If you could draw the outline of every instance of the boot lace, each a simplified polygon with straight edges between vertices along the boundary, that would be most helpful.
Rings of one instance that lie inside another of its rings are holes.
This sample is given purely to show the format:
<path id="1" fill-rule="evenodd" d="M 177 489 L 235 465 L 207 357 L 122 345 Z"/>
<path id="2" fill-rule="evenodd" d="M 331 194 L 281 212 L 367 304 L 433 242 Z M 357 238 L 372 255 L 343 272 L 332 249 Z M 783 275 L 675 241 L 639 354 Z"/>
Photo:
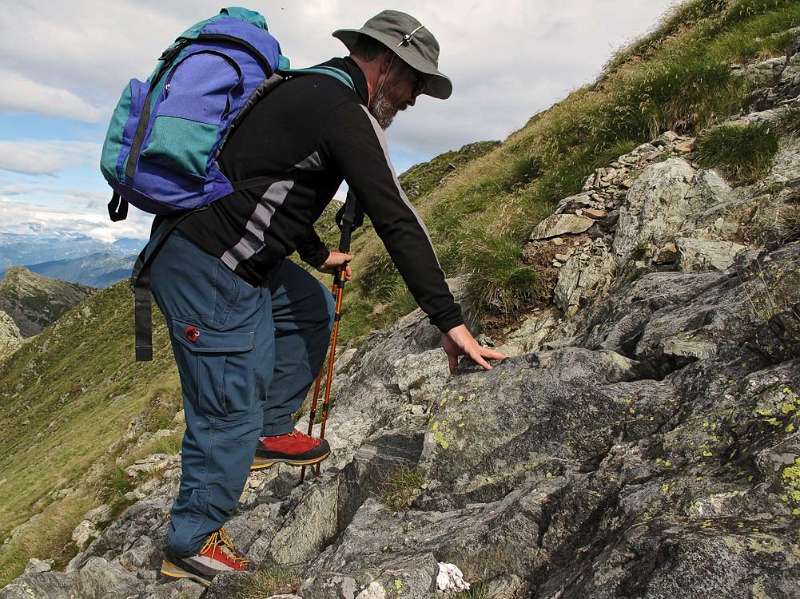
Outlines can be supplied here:
<path id="1" fill-rule="evenodd" d="M 222 528 L 211 534 L 206 541 L 201 549 L 201 553 L 218 548 L 222 551 L 235 563 L 240 566 L 247 567 L 251 561 L 244 557 L 235 547 L 231 538 L 225 530 Z"/>

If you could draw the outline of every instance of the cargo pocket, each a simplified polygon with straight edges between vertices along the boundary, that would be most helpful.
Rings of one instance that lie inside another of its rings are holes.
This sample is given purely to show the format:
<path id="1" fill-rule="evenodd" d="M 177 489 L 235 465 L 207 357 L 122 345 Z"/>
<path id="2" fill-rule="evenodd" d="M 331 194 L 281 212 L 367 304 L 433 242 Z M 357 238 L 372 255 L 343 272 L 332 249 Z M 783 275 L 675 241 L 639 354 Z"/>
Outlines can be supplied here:
<path id="1" fill-rule="evenodd" d="M 158 105 L 155 118 L 141 154 L 142 158 L 178 171 L 195 179 L 204 179 L 229 121 L 229 112 L 238 96 L 244 92 L 243 74 L 235 61 L 220 51 L 204 50 L 184 56 L 171 70 L 164 86 L 163 96 Z"/>
<path id="2" fill-rule="evenodd" d="M 181 375 L 183 385 L 188 384 L 189 388 L 183 390 L 195 402 L 197 411 L 209 416 L 222 417 L 248 411 L 252 403 L 255 381 L 252 351 L 254 347 L 254 331 L 220 331 L 208 327 L 201 322 L 173 319 L 172 324 L 172 333 L 181 355 L 177 356 L 179 369 L 184 370 Z"/>

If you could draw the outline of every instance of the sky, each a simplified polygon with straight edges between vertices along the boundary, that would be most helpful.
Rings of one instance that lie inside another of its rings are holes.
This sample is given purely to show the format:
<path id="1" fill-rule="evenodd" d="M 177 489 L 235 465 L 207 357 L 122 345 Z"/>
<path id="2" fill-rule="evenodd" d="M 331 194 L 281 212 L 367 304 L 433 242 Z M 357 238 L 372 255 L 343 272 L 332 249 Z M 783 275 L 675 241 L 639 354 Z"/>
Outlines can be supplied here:
<path id="1" fill-rule="evenodd" d="M 99 157 L 109 118 L 123 88 L 131 78 L 146 79 L 162 50 L 193 23 L 216 14 L 224 4 L 207 0 L 38 0 L 0 0 L 10 8 L 0 12 L 0 195 L 0 233 L 53 232 L 82 233 L 108 242 L 125 237 L 147 237 L 151 217 L 132 208 L 128 221 L 110 224 L 105 207 L 111 192 L 99 171 Z M 445 151 L 479 140 L 504 139 L 534 115 L 596 78 L 613 52 L 648 32 L 678 0 L 506 0 L 502 2 L 479 0 L 400 1 L 390 4 L 368 0 L 341 0 L 275 1 L 253 0 L 243 5 L 261 12 L 294 67 L 308 66 L 346 53 L 343 45 L 330 34 L 337 28 L 359 28 L 367 19 L 386 7 L 414 14 L 437 38 L 441 47 L 439 68 L 453 80 L 454 93 L 446 102 L 422 95 L 414 106 L 400 113 L 387 133 L 392 160 L 398 172 Z"/>

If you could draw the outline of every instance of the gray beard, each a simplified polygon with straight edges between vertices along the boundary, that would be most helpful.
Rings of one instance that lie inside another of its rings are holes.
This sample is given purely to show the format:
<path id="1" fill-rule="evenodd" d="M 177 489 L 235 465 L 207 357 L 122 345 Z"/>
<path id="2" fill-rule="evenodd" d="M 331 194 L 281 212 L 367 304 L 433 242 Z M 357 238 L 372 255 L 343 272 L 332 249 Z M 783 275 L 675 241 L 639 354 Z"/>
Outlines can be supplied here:
<path id="1" fill-rule="evenodd" d="M 385 96 L 382 90 L 379 90 L 376 94 L 371 107 L 370 112 L 376 120 L 381 128 L 385 130 L 390 126 L 397 112 L 396 108 Z"/>

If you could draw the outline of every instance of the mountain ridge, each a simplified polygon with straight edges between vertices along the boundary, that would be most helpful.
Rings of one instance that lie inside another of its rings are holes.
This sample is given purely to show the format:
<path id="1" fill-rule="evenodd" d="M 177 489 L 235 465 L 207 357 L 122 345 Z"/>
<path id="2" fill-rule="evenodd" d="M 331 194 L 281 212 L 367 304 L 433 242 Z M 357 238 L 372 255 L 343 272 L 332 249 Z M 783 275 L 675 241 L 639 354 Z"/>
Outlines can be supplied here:
<path id="1" fill-rule="evenodd" d="M 79 303 L 87 296 L 95 291 L 91 287 L 48 278 L 34 273 L 23 267 L 10 267 L 5 273 L 0 283 L 0 309 L 13 319 L 23 337 L 29 337 L 40 333 L 42 329 L 59 318 L 66 310 Z"/>
<path id="2" fill-rule="evenodd" d="M 736 89 L 722 90 L 757 107 L 698 124 L 694 132 L 678 112 L 670 116 L 678 130 L 658 125 L 658 134 L 595 148 L 589 122 L 564 112 L 585 90 L 528 125 L 565 132 L 558 140 L 579 147 L 559 164 L 530 152 L 553 141 L 538 129 L 522 130 L 414 200 L 435 223 L 431 230 L 447 268 L 459 270 L 464 246 L 479 257 L 454 287 L 474 328 L 507 309 L 514 313 L 510 326 L 490 328 L 484 342 L 496 341 L 513 358 L 486 374 L 462 364 L 458 376 L 449 377 L 433 330 L 419 311 L 405 313 L 390 263 L 376 261 L 375 236 L 365 231 L 357 247 L 360 261 L 346 317 L 367 323 L 350 337 L 359 341 L 340 355 L 334 380 L 336 402 L 328 429 L 334 452 L 320 476 L 297 486 L 297 471 L 282 467 L 251 477 L 229 530 L 241 547 L 263 567 L 256 576 L 220 576 L 204 597 L 271 596 L 278 580 L 292 580 L 293 599 L 434 597 L 439 561 L 457 563 L 474 587 L 467 597 L 675 597 L 692 590 L 705 596 L 791 596 L 800 580 L 798 557 L 798 342 L 800 335 L 798 213 L 800 55 L 780 56 L 765 36 L 753 43 L 752 30 L 783 35 L 800 21 L 790 2 L 692 2 L 677 13 L 699 18 L 716 53 L 731 33 L 748 32 L 749 61 L 735 70 L 756 81 L 746 98 Z M 139 460 L 135 441 L 89 451 L 98 496 L 82 492 L 87 464 L 69 464 L 70 480 L 35 480 L 41 517 L 18 527 L 0 553 L 5 580 L 20 572 L 28 557 L 47 557 L 64 548 L 74 557 L 62 573 L 43 562 L 28 562 L 28 573 L 0 591 L 2 599 L 91 590 L 94 595 L 199 597 L 205 590 L 188 581 L 157 584 L 153 578 L 180 468 L 176 442 L 180 434 L 177 389 L 163 325 L 156 317 L 158 363 L 144 368 L 129 363 L 130 299 L 121 284 L 92 297 L 0 367 L 5 410 L 33 409 L 33 399 L 43 396 L 51 408 L 110 400 L 104 422 L 129 422 L 135 436 L 145 432 Z M 726 180 L 744 156 L 744 143 L 732 155 L 711 151 L 732 132 L 777 137 L 767 171 L 748 183 Z M 485 217 L 520 229 L 492 238 L 469 228 L 469 235 L 451 237 L 454 223 L 473 219 L 488 196 L 510 213 Z M 636 67 L 647 73 L 647 62 L 670 45 L 657 39 L 632 48 L 606 80 Z M 52 419 L 5 411 L 0 420 L 20 432 L 33 424 L 69 437 L 70 417 Z M 85 364 L 75 342 L 86 344 L 103 364 Z M 58 509 L 69 512 L 57 531 L 42 530 Z M 641 137 L 639 114 L 622 113 L 617 128 L 629 122 Z M 9 488 L 0 483 L 0 506 L 8 502 Z M 76 428 L 90 440 L 93 430 L 85 423 Z M 387 318 L 391 326 L 364 333 Z M 25 509 L 18 509 L 13 523 L 24 521 Z"/>

